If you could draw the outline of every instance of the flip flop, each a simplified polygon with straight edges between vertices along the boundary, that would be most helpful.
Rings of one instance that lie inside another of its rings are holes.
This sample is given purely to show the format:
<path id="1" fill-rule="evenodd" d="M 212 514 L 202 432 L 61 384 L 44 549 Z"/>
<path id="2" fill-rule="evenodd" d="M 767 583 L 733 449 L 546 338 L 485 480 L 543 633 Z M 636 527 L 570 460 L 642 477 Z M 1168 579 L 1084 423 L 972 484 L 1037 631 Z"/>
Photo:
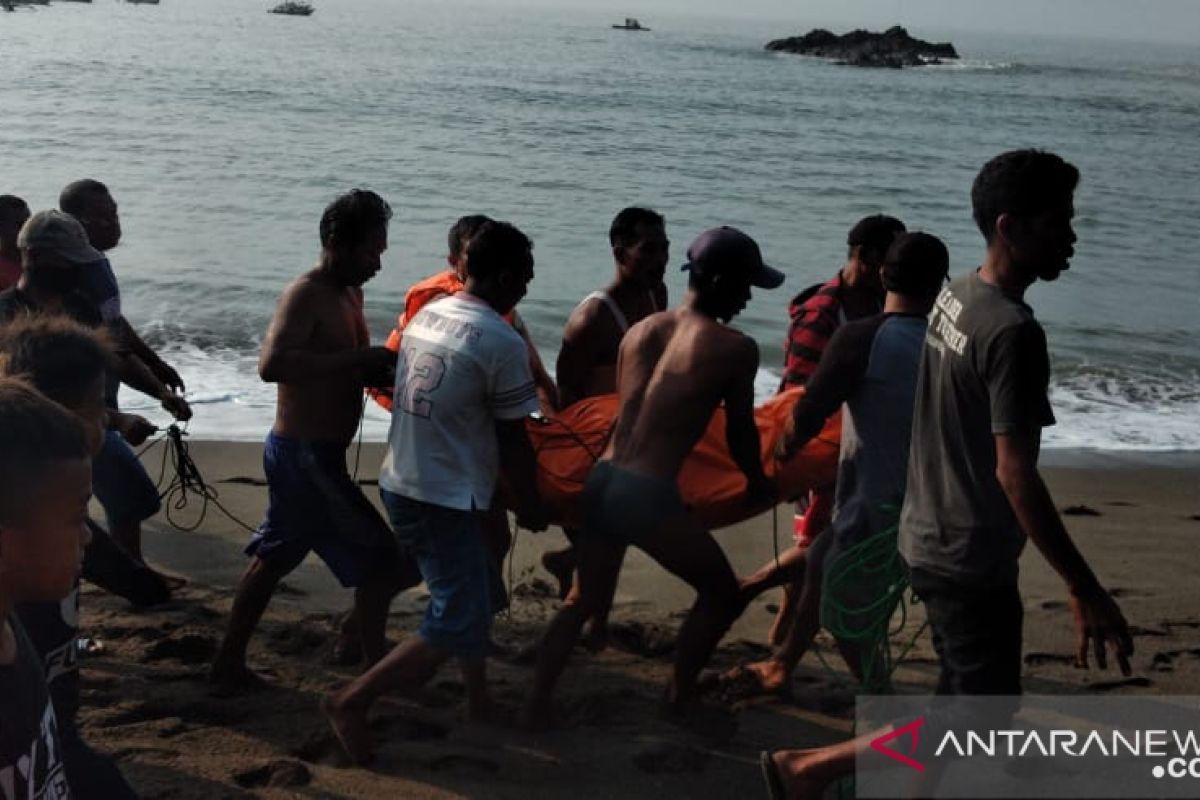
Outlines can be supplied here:
<path id="1" fill-rule="evenodd" d="M 769 800 L 786 800 L 786 791 L 777 767 L 773 759 L 776 750 L 761 751 L 759 761 L 762 774 L 767 787 Z"/>

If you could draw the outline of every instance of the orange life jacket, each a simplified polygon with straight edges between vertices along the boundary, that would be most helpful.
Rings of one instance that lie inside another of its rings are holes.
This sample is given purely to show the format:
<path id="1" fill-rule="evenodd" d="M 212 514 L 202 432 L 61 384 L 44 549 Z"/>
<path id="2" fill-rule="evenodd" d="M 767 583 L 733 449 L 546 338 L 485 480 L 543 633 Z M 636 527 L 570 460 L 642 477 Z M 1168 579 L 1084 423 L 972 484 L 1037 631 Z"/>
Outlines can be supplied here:
<path id="1" fill-rule="evenodd" d="M 465 289 L 465 284 L 453 270 L 445 270 L 424 279 L 410 287 L 406 293 L 403 312 L 399 315 L 396 326 L 390 333 L 385 343 L 385 347 L 398 353 L 403 330 L 407 325 L 425 305 L 439 298 L 456 294 Z M 384 410 L 392 411 L 392 387 L 379 387 L 365 390 Z M 515 312 L 511 311 L 503 318 L 512 325 Z"/>

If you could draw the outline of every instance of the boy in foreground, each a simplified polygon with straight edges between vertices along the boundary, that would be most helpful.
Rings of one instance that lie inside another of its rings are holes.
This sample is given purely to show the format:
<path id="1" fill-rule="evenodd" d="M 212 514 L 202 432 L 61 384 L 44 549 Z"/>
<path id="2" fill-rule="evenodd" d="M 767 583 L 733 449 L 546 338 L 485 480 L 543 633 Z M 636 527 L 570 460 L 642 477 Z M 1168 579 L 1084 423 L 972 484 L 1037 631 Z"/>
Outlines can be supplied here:
<path id="1" fill-rule="evenodd" d="M 82 426 L 72 415 L 18 380 L 0 380 L 0 710 L 0 786 L 8 797 L 70 798 L 55 711 L 49 694 L 42 661 L 13 612 L 18 602 L 56 602 L 69 595 L 79 576 L 84 550 L 90 538 L 86 508 L 91 494 L 91 456 Z"/>

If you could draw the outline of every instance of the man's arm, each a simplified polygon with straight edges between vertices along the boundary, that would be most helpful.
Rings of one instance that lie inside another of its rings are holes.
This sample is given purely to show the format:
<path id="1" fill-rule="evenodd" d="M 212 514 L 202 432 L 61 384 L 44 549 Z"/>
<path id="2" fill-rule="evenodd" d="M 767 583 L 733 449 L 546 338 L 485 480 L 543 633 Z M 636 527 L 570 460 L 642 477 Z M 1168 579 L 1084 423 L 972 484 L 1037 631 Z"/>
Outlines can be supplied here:
<path id="1" fill-rule="evenodd" d="M 167 386 L 133 353 L 126 351 L 117 355 L 117 375 L 122 382 L 134 389 L 159 401 L 165 409 L 178 420 L 185 421 L 191 418 L 192 412 L 185 399 L 175 393 Z"/>
<path id="2" fill-rule="evenodd" d="M 138 357 L 159 380 L 174 391 L 181 393 L 185 391 L 185 386 L 178 372 L 160 358 L 155 351 L 149 347 L 123 315 L 112 322 L 116 334 L 132 354 Z"/>
<path id="3" fill-rule="evenodd" d="M 729 355 L 730 363 L 737 365 L 737 371 L 730 381 L 724 399 L 726 411 L 726 438 L 727 446 L 735 463 L 748 479 L 747 494 L 749 502 L 756 506 L 763 502 L 773 501 L 776 489 L 766 477 L 761 458 L 759 434 L 754 416 L 754 382 L 759 362 L 758 348 L 748 337 L 742 337 L 737 346 Z"/>
<path id="4" fill-rule="evenodd" d="M 384 347 L 371 347 L 333 352 L 307 350 L 315 328 L 320 299 L 313 296 L 313 290 L 302 284 L 294 284 L 285 291 L 265 338 L 259 360 L 259 374 L 263 381 L 270 383 L 302 382 L 340 374 L 355 373 L 358 380 L 364 380 L 367 375 L 385 371 L 388 365 L 395 363 L 396 354 Z"/>
<path id="5" fill-rule="evenodd" d="M 529 358 L 530 368 L 537 386 L 539 399 L 544 411 L 549 412 L 556 411 L 559 407 L 559 395 L 557 386 L 546 370 L 526 324 L 514 308 L 513 313 L 513 328 L 522 338 L 525 343 Z"/>
<path id="6" fill-rule="evenodd" d="M 549 513 L 542 501 L 536 485 L 536 458 L 526 430 L 526 422 L 524 417 L 517 419 L 496 419 L 495 426 L 503 476 L 512 492 L 517 505 L 516 511 L 519 525 L 529 530 L 536 531 L 545 530 L 549 521 Z"/>
<path id="7" fill-rule="evenodd" d="M 996 476 L 1023 530 L 1067 585 L 1077 630 L 1077 665 L 1087 667 L 1089 644 L 1093 647 L 1097 663 L 1102 669 L 1107 667 L 1106 643 L 1111 644 L 1123 675 L 1130 675 L 1129 657 L 1133 652 L 1133 642 L 1126 622 L 1117 604 L 1103 588 L 1065 529 L 1050 494 L 1037 469 L 1037 456 L 1040 444 L 1040 432 L 995 434 L 997 461 Z"/>
<path id="8" fill-rule="evenodd" d="M 566 325 L 556 365 L 556 376 L 558 384 L 558 399 L 564 409 L 588 395 L 588 379 L 597 361 L 596 332 L 599 303 L 587 303 L 572 313 Z"/>
<path id="9" fill-rule="evenodd" d="M 799 398 L 794 406 L 788 429 L 776 444 L 775 456 L 778 461 L 787 461 L 803 448 L 811 438 L 819 433 L 825 423 L 860 386 L 868 366 L 871 346 L 878 325 L 855 323 L 839 328 L 824 350 L 816 368 L 805 385 L 805 394 Z"/>

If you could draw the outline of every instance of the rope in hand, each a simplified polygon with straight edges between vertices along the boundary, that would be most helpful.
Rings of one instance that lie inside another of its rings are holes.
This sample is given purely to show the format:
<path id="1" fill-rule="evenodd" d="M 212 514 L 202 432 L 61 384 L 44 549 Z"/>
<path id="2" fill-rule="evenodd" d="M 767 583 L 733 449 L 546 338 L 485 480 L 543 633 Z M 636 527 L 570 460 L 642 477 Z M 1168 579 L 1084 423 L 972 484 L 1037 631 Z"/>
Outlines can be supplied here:
<path id="1" fill-rule="evenodd" d="M 257 529 L 247 524 L 232 513 L 220 502 L 217 490 L 206 483 L 190 454 L 189 446 L 185 439 L 187 435 L 186 427 L 173 423 L 160 435 L 143 447 L 137 454 L 139 458 L 159 443 L 164 445 L 156 487 L 163 505 L 166 519 L 171 526 L 182 532 L 193 532 L 202 525 L 207 515 L 210 502 L 230 520 L 252 534 Z M 200 511 L 198 517 L 190 524 L 182 523 L 177 520 L 177 515 L 189 507 L 194 496 L 200 500 Z M 170 479 L 168 482 L 168 463 L 170 463 Z"/>

